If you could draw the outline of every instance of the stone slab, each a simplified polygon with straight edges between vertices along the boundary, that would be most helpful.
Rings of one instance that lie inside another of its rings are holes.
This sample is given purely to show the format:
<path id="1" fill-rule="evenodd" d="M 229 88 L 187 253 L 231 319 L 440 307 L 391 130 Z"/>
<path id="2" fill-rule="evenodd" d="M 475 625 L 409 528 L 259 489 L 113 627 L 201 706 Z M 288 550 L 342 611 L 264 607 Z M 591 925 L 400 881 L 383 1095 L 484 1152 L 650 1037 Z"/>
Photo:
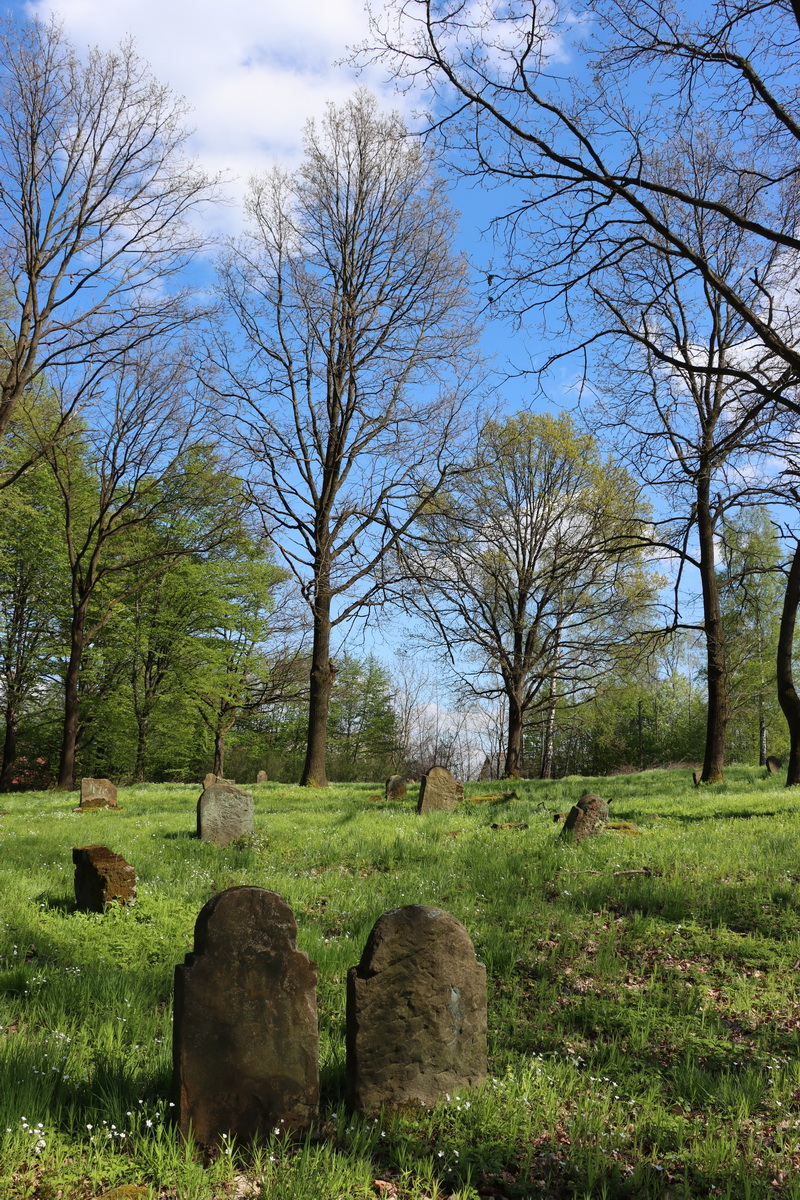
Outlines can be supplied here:
<path id="1" fill-rule="evenodd" d="M 348 972 L 346 1034 L 347 1052 L 346 1081 L 349 1104 L 364 1113 L 377 1112 L 383 1104 L 392 1108 L 435 1104 L 445 1096 L 482 1083 L 487 1071 L 487 1008 L 485 967 L 477 961 L 472 943 L 464 927 L 448 913 L 433 907 L 410 905 L 385 913 L 374 925 L 359 964 Z"/>
<path id="2" fill-rule="evenodd" d="M 421 779 L 417 810 L 421 814 L 431 811 L 439 810 L 450 811 L 464 798 L 464 791 L 463 784 L 456 780 L 446 768 L 436 766 L 431 768 Z"/>
<path id="3" fill-rule="evenodd" d="M 195 927 L 193 952 L 176 968 L 173 1037 L 173 1097 L 182 1134 L 205 1146 L 221 1146 L 224 1133 L 244 1143 L 253 1138 L 268 1138 L 276 1127 L 290 1135 L 307 1131 L 317 1117 L 319 1099 L 316 964 L 296 947 L 296 922 L 290 906 L 277 893 L 256 887 L 235 887 L 217 894 L 201 910 Z"/>
<path id="4" fill-rule="evenodd" d="M 252 794 L 230 782 L 218 781 L 204 790 L 197 803 L 197 835 L 200 840 L 223 846 L 239 837 L 253 836 L 254 831 L 254 802 Z"/>
<path id="5" fill-rule="evenodd" d="M 124 904 L 134 903 L 136 898 L 136 875 L 134 867 L 120 855 L 100 844 L 73 848 L 72 856 L 75 867 L 74 882 L 76 907 L 81 911 L 102 912 L 113 902 Z"/>
<path id="6" fill-rule="evenodd" d="M 80 809 L 87 810 L 102 808 L 118 808 L 117 788 L 111 781 L 105 778 L 92 778 L 86 777 L 81 779 L 80 798 Z"/>

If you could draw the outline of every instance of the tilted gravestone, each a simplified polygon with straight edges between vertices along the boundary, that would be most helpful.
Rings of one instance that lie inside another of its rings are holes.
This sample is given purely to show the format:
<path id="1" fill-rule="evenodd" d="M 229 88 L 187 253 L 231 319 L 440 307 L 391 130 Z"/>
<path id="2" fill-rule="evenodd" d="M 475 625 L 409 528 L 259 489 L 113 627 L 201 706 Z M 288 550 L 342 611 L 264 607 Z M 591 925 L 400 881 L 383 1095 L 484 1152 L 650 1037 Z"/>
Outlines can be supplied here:
<path id="1" fill-rule="evenodd" d="M 346 1085 L 350 1105 L 360 1112 L 375 1112 L 382 1106 L 431 1105 L 458 1090 L 482 1083 L 487 1071 L 487 1008 L 485 967 L 477 961 L 472 943 L 464 927 L 445 911 L 412 904 L 380 916 L 371 933 L 359 964 L 348 972 L 346 1033 L 347 1045 Z"/>
<path id="2" fill-rule="evenodd" d="M 218 781 L 204 790 L 197 803 L 197 835 L 201 840 L 223 846 L 239 837 L 254 835 L 254 802 L 252 794 L 228 782 Z"/>
<path id="3" fill-rule="evenodd" d="M 268 782 L 268 773 L 264 770 L 259 770 L 257 774 L 256 781 L 259 785 L 260 784 Z"/>
<path id="4" fill-rule="evenodd" d="M 420 814 L 435 810 L 452 810 L 464 797 L 464 789 L 462 784 L 456 780 L 446 768 L 436 766 L 431 768 L 421 779 L 417 810 Z"/>
<path id="5" fill-rule="evenodd" d="M 90 912 L 103 912 L 110 903 L 117 902 L 124 904 L 136 902 L 136 870 L 120 855 L 99 844 L 73 848 L 72 856 L 75 867 L 74 884 L 76 906 L 78 910 Z"/>
<path id="6" fill-rule="evenodd" d="M 117 788 L 110 780 L 103 778 L 81 778 L 80 809 L 87 810 L 101 808 L 117 808 Z"/>
<path id="7" fill-rule="evenodd" d="M 608 804 L 602 797 L 586 792 L 569 812 L 560 833 L 561 838 L 579 843 L 589 837 L 602 832 L 609 820 L 609 809 Z"/>
<path id="8" fill-rule="evenodd" d="M 771 755 L 766 758 L 765 764 L 769 774 L 779 774 L 783 767 L 782 759 Z"/>
<path id="9" fill-rule="evenodd" d="M 319 1096 L 316 991 L 317 965 L 296 947 L 297 926 L 290 906 L 277 894 L 259 887 L 233 887 L 214 896 L 201 910 L 195 926 L 193 951 L 175 971 L 173 1042 L 173 1097 L 182 1134 L 205 1146 L 224 1144 L 223 1133 L 244 1142 L 256 1137 L 268 1137 L 275 1128 L 290 1134 L 305 1132 L 317 1117 Z"/>
<path id="10" fill-rule="evenodd" d="M 385 797 L 387 800 L 398 801 L 405 799 L 407 795 L 407 787 L 406 780 L 403 776 L 397 775 L 392 775 L 386 780 L 385 789 Z"/>

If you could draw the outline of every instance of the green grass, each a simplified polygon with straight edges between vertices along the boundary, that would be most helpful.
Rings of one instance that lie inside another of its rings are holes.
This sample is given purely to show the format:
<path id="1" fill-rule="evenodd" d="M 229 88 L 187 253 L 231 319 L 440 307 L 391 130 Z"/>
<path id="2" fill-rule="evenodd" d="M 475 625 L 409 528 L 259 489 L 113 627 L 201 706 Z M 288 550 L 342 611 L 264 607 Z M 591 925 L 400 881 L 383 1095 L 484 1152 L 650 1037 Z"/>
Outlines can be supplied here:
<path id="1" fill-rule="evenodd" d="M 800 797 L 757 769 L 730 768 L 726 784 L 695 790 L 688 771 L 518 784 L 514 801 L 470 804 L 468 797 L 502 785 L 468 785 L 466 802 L 452 813 L 417 817 L 414 791 L 401 804 L 370 801 L 375 785 L 341 785 L 317 792 L 270 783 L 256 787 L 256 836 L 250 843 L 217 849 L 193 837 L 197 789 L 172 784 L 121 790 L 119 812 L 77 813 L 75 795 L 39 792 L 0 798 L 0 1196 L 87 1200 L 119 1185 L 140 1185 L 152 1200 L 213 1200 L 246 1196 L 300 1200 L 520 1197 L 800 1197 Z M 298 945 L 318 962 L 323 1104 L 320 1128 L 303 1144 L 240 1147 L 205 1163 L 184 1146 L 169 1121 L 172 970 L 191 947 L 195 917 L 213 892 L 244 882 L 278 890 L 293 906 L 299 925 Z M 345 978 L 380 913 L 407 902 L 442 906 L 464 923 L 488 972 L 490 1076 L 484 1088 L 418 1113 L 357 1120 L 343 1108 Z M 100 916 L 74 912 L 71 848 L 97 841 L 124 855 L 138 870 L 138 903 Z M 612 820 L 635 825 L 572 847 L 559 841 L 553 819 L 587 789 L 612 799 Z M 505 821 L 525 821 L 529 829 L 490 829 Z"/>

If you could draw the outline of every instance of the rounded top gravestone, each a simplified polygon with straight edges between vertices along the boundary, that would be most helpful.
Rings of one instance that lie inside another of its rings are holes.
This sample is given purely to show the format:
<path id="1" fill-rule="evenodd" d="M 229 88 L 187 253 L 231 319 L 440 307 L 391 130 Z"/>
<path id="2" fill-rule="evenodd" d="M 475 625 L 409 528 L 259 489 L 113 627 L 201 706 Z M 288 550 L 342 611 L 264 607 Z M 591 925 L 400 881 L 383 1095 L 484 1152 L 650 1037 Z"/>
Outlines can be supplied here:
<path id="1" fill-rule="evenodd" d="M 202 909 L 195 924 L 194 949 L 176 969 L 173 1035 L 173 1094 L 180 1131 L 205 1146 L 225 1144 L 223 1134 L 242 1141 L 269 1136 L 276 1127 L 287 1133 L 305 1132 L 316 1118 L 319 1098 L 316 964 L 296 947 L 296 922 L 290 906 L 276 892 L 245 885 L 216 894 Z"/>

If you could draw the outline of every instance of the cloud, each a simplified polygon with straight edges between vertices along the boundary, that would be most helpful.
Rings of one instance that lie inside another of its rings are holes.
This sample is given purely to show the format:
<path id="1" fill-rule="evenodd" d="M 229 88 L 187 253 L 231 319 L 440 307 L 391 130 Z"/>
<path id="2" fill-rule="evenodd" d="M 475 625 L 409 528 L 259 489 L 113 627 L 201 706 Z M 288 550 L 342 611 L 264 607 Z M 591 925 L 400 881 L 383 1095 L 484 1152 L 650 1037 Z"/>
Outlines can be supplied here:
<path id="1" fill-rule="evenodd" d="M 352 70 L 335 64 L 368 33 L 362 0 L 304 0 L 300 3 L 283 0 L 229 0 L 223 7 L 218 0 L 32 0 L 25 8 L 44 19 L 54 14 L 61 19 L 78 49 L 93 45 L 110 50 L 131 34 L 142 57 L 149 62 L 156 77 L 186 98 L 191 107 L 192 150 L 211 172 L 225 172 L 232 181 L 228 191 L 240 198 L 249 176 L 278 162 L 291 170 L 300 159 L 303 126 L 311 118 L 320 116 L 327 101 L 340 102 L 352 92 L 359 81 Z M 378 75 L 361 80 L 379 91 L 384 82 Z M 395 93 L 386 90 L 386 108 L 400 106 Z"/>

